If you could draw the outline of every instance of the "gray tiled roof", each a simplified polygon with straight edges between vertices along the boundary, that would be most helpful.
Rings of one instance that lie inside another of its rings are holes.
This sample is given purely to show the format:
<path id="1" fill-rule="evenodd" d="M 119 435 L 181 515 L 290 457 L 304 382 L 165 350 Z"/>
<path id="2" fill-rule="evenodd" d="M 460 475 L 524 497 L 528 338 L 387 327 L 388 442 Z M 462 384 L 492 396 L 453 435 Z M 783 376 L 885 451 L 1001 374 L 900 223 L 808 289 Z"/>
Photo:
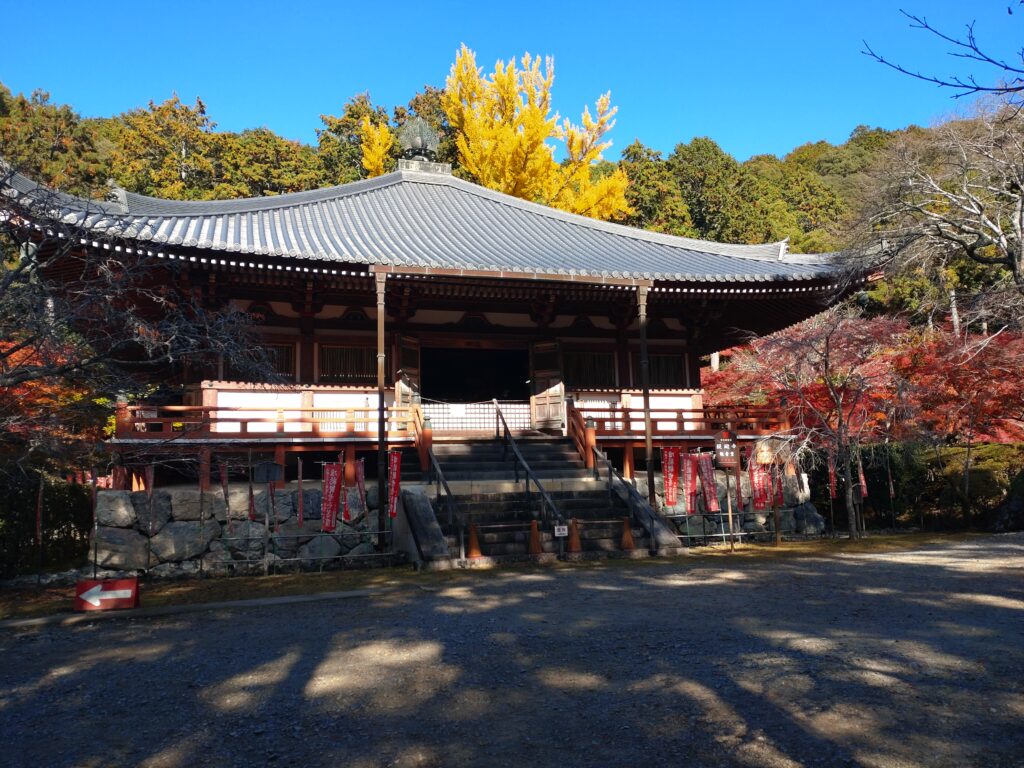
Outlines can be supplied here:
<path id="1" fill-rule="evenodd" d="M 62 195 L 55 200 L 63 218 L 93 232 L 119 236 L 166 248 L 190 248 L 286 259 L 308 259 L 332 262 L 588 276 L 690 281 L 795 281 L 820 279 L 833 273 L 828 256 L 788 255 L 783 244 L 731 245 L 665 235 L 581 217 L 498 193 L 446 174 L 401 170 L 377 178 L 318 190 L 269 197 L 219 201 L 170 201 L 115 190 L 113 202 L 98 203 Z M 6 190 L 29 195 L 41 189 L 25 177 L 15 177 Z"/>

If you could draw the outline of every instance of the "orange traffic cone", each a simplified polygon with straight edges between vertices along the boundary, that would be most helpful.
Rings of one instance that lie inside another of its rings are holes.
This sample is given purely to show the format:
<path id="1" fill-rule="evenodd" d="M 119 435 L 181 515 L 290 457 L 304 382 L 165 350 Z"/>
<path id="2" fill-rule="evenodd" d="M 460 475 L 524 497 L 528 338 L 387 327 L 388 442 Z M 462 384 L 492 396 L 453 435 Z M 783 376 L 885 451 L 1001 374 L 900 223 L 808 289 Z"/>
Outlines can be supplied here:
<path id="1" fill-rule="evenodd" d="M 582 548 L 577 520 L 574 518 L 570 520 L 567 553 L 572 554 L 582 553 Z"/>
<path id="2" fill-rule="evenodd" d="M 529 537 L 528 552 L 529 555 L 533 556 L 542 554 L 542 550 L 539 532 L 538 522 L 534 520 L 531 521 Z"/>
<path id="3" fill-rule="evenodd" d="M 479 558 L 483 557 L 480 547 L 478 538 L 477 525 L 474 523 L 470 525 L 469 534 L 469 541 L 466 556 L 469 558 Z"/>
<path id="4" fill-rule="evenodd" d="M 620 546 L 620 549 L 627 552 L 635 550 L 635 546 L 631 526 L 631 521 L 629 517 L 623 517 L 623 529 Z"/>

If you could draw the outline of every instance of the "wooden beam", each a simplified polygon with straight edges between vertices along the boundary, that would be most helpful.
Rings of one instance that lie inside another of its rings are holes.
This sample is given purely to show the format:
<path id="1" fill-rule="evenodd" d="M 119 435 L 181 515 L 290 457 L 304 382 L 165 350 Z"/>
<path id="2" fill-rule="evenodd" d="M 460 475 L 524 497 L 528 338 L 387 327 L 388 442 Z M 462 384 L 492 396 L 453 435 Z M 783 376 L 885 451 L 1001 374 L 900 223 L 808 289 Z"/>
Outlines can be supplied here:
<path id="1" fill-rule="evenodd" d="M 653 510 L 658 511 L 654 475 L 652 423 L 650 405 L 650 378 L 647 336 L 647 302 L 649 286 L 642 285 L 637 288 L 637 302 L 640 337 L 640 367 L 645 429 L 645 449 L 646 469 L 648 485 L 648 497 Z"/>

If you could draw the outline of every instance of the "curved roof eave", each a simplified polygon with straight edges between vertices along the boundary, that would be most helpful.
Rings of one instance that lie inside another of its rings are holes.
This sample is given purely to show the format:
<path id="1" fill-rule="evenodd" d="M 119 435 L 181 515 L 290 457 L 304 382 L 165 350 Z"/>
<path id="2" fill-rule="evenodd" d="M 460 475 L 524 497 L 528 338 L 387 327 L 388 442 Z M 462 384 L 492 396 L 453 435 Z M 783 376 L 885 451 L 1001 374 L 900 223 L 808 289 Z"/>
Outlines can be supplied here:
<path id="1" fill-rule="evenodd" d="M 176 201 L 159 199 L 115 189 L 111 201 L 91 201 L 53 192 L 16 173 L 7 180 L 8 194 L 48 199 L 47 210 L 59 209 L 59 218 L 99 234 L 163 245 L 281 258 L 433 268 L 567 276 L 679 282 L 786 282 L 830 279 L 835 273 L 831 254 L 787 254 L 785 242 L 754 245 L 716 243 L 653 232 L 576 215 L 494 191 L 447 174 L 403 169 L 372 179 L 332 187 L 267 197 L 217 201 Z"/>

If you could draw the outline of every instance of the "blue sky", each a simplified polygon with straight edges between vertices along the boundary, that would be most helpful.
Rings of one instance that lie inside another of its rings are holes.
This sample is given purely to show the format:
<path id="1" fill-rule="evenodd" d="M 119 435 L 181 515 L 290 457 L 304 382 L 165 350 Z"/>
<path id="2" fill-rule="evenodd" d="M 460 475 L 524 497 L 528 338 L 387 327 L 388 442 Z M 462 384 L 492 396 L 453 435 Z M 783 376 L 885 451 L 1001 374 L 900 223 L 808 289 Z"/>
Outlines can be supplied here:
<path id="1" fill-rule="evenodd" d="M 863 38 L 883 53 L 944 75 L 958 67 L 938 42 L 910 28 L 898 9 L 926 14 L 932 22 L 956 33 L 975 18 L 980 39 L 1008 56 L 1021 44 L 1024 6 L 1008 17 L 1006 1 L 855 0 L 807 2 L 665 2 L 509 3 L 471 2 L 389 3 L 290 2 L 81 2 L 0 0 L 5 26 L 20 33 L 5 36 L 0 78 L 14 92 L 43 88 L 87 116 L 109 116 L 177 93 L 187 102 L 201 95 L 218 126 L 229 131 L 264 125 L 290 138 L 313 143 L 320 113 L 336 114 L 351 95 L 368 89 L 375 101 L 389 106 L 404 102 L 426 83 L 442 85 L 460 43 L 469 44 L 487 70 L 496 60 L 528 52 L 553 55 L 556 64 L 555 107 L 573 120 L 606 89 L 619 109 L 609 160 L 635 138 L 666 153 L 678 142 L 707 134 L 740 159 L 759 153 L 783 154 L 808 140 L 843 141 L 858 123 L 893 128 L 913 123 L 929 124 L 958 108 L 946 92 L 887 70 L 861 54 Z"/>

